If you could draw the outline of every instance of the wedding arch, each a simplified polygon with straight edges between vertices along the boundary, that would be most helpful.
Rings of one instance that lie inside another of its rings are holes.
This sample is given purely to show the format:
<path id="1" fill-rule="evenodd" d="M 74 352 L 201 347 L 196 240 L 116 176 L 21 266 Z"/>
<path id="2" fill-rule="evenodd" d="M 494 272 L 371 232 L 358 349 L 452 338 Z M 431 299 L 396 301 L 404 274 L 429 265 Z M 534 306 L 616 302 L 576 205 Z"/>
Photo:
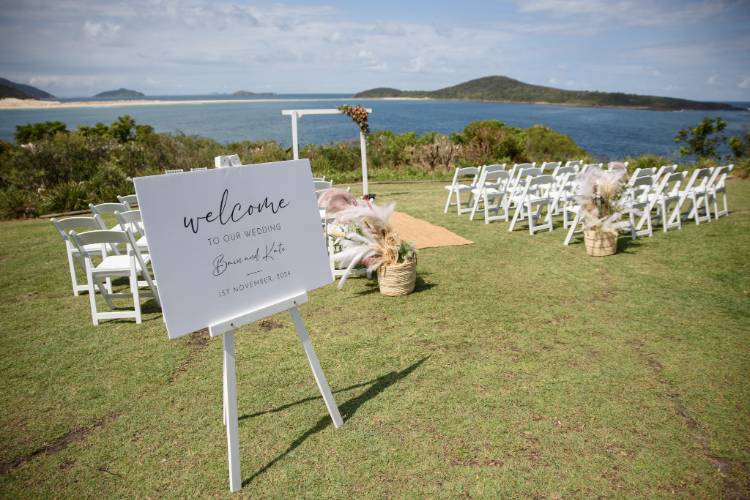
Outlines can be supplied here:
<path id="1" fill-rule="evenodd" d="M 324 115 L 343 114 L 342 111 L 336 108 L 330 109 L 309 109 L 287 110 L 282 110 L 282 115 L 286 115 L 291 116 L 292 143 L 293 149 L 293 159 L 299 159 L 298 132 L 298 120 L 305 115 Z M 369 195 L 368 183 L 367 166 L 366 138 L 364 132 L 360 129 L 361 168 L 362 170 L 362 185 L 363 195 Z M 372 114 L 372 109 L 365 108 L 368 114 Z"/>

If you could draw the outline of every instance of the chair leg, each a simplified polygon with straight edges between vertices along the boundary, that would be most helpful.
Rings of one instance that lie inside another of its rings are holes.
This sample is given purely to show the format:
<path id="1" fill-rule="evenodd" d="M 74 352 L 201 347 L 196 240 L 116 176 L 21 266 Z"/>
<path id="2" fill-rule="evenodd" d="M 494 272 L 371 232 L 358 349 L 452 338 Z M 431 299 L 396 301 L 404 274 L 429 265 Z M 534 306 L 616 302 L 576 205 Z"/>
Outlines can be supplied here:
<path id="1" fill-rule="evenodd" d="M 453 188 L 449 189 L 447 199 L 444 210 L 444 213 L 447 214 L 450 206 L 450 203 L 453 192 Z"/>
<path id="2" fill-rule="evenodd" d="M 88 264 L 86 270 L 88 285 L 88 292 L 90 304 L 93 325 L 98 326 L 98 317 L 96 303 L 95 282 L 91 273 Z"/>
<path id="3" fill-rule="evenodd" d="M 569 245 L 576 230 L 580 221 L 580 213 L 576 213 L 573 221 L 570 226 L 566 237 L 564 241 L 564 245 Z"/>
<path id="4" fill-rule="evenodd" d="M 478 196 L 474 198 L 474 202 L 471 209 L 469 220 L 473 221 L 480 202 L 482 200 L 482 196 Z M 486 199 L 485 201 L 485 222 L 486 220 Z"/>
<path id="5" fill-rule="evenodd" d="M 74 264 L 73 257 L 70 251 L 68 250 L 67 254 L 70 273 L 73 291 L 74 297 L 79 295 L 77 278 L 76 273 L 75 265 Z"/>
<path id="6" fill-rule="evenodd" d="M 131 263 L 130 283 L 130 287 L 134 305 L 134 309 L 136 324 L 140 324 L 142 322 L 141 315 L 141 309 L 139 291 L 138 281 L 138 277 L 137 273 L 135 269 L 135 262 Z"/>
<path id="7" fill-rule="evenodd" d="M 508 231 L 511 232 L 514 230 L 516 222 L 518 221 L 520 214 L 523 205 L 519 203 L 516 207 L 513 218 L 509 227 Z"/>

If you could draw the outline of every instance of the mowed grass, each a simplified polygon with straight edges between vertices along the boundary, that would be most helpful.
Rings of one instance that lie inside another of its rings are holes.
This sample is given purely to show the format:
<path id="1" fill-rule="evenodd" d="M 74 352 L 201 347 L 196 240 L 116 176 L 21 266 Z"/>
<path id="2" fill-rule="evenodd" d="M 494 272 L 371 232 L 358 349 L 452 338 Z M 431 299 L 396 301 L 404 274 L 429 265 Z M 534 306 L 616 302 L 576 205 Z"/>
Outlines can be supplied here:
<path id="1" fill-rule="evenodd" d="M 443 212 L 444 191 L 438 183 L 375 185 L 378 201 L 396 201 L 400 210 L 446 227 L 474 241 L 474 245 L 422 250 L 416 294 L 400 298 L 381 297 L 373 281 L 351 279 L 341 292 L 333 284 L 311 293 L 301 312 L 345 420 L 343 428 L 333 429 L 287 313 L 244 328 L 236 335 L 243 497 L 431 497 L 748 496 L 750 491 L 750 182 L 732 181 L 729 186 L 731 216 L 633 242 L 621 237 L 621 252 L 610 258 L 589 258 L 581 243 L 564 247 L 562 230 L 531 236 L 523 229 L 508 234 L 506 222 L 483 223 Z M 158 309 L 144 300 L 145 320 L 141 326 L 127 320 L 91 325 L 87 296 L 72 297 L 63 245 L 48 220 L 0 224 L 0 351 L 0 494 L 4 497 L 149 497 L 228 496 L 226 442 L 221 403 L 221 341 L 197 335 L 169 341 Z"/>

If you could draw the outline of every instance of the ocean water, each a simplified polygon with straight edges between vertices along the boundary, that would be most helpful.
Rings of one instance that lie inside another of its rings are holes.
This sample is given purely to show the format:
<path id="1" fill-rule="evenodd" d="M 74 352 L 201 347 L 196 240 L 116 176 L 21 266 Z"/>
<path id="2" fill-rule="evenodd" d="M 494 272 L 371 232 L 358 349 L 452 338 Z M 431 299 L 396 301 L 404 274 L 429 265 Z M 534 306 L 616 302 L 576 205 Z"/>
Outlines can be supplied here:
<path id="1" fill-rule="evenodd" d="M 70 128 L 99 122 L 110 123 L 122 114 L 130 114 L 138 123 L 151 124 L 157 131 L 207 136 L 223 143 L 242 140 L 273 139 L 287 146 L 291 143 L 290 117 L 280 114 L 283 109 L 331 108 L 344 104 L 358 104 L 374 109 L 370 119 L 371 130 L 380 130 L 451 133 L 460 130 L 471 121 L 483 119 L 497 119 L 518 128 L 541 124 L 569 135 L 589 153 L 603 160 L 609 160 L 649 153 L 675 157 L 678 146 L 673 142 L 678 130 L 696 124 L 706 116 L 720 116 L 728 122 L 727 135 L 738 134 L 750 127 L 750 111 L 729 112 L 685 111 L 664 112 L 658 111 L 462 101 L 355 99 L 347 95 L 305 94 L 301 95 L 285 95 L 234 102 L 218 102 L 219 96 L 154 96 L 149 98 L 165 100 L 212 100 L 216 102 L 140 106 L 126 105 L 116 107 L 18 110 L 0 110 L 0 139 L 12 141 L 16 125 L 51 120 L 64 121 Z M 327 143 L 358 138 L 356 126 L 344 115 L 306 116 L 299 121 L 300 143 Z M 747 109 L 750 103 L 736 103 Z"/>

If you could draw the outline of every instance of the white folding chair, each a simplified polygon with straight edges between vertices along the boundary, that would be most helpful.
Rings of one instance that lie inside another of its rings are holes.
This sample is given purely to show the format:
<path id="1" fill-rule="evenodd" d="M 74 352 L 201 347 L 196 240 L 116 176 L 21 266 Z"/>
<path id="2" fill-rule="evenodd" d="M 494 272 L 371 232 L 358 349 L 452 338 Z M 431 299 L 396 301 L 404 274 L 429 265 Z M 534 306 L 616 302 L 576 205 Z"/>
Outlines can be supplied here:
<path id="1" fill-rule="evenodd" d="M 118 195 L 117 197 L 119 202 L 125 205 L 130 209 L 136 209 L 138 206 L 138 202 L 137 197 L 134 193 L 130 195 L 122 196 Z"/>
<path id="2" fill-rule="evenodd" d="M 670 174 L 664 175 L 653 193 L 649 197 L 649 204 L 646 209 L 651 214 L 655 210 L 661 222 L 663 232 L 668 232 L 668 230 L 674 228 L 681 229 L 681 218 L 679 218 L 670 225 L 669 218 L 669 214 L 673 204 L 676 204 L 680 198 L 680 188 L 685 177 L 685 172 L 675 172 Z M 642 229 L 643 221 L 641 221 L 637 229 Z"/>
<path id="3" fill-rule="evenodd" d="M 726 180 L 729 174 L 733 169 L 735 165 L 731 164 L 721 168 L 723 169 L 717 176 L 713 182 L 709 182 L 708 193 L 709 199 L 713 202 L 714 210 L 714 216 L 716 219 L 729 213 L 728 208 L 728 200 L 726 190 Z M 720 193 L 723 197 L 723 209 L 720 210 L 718 206 L 718 196 Z"/>
<path id="4" fill-rule="evenodd" d="M 626 170 L 627 170 L 629 163 L 628 161 L 623 162 L 619 161 L 612 161 L 607 163 L 607 170 L 610 171 L 619 169 Z"/>
<path id="5" fill-rule="evenodd" d="M 182 173 L 185 171 L 182 169 L 167 169 L 163 172 L 166 174 L 173 174 Z"/>
<path id="6" fill-rule="evenodd" d="M 504 198 L 508 184 L 510 180 L 510 173 L 504 170 L 505 165 L 491 165 L 484 168 L 476 187 L 472 191 L 472 196 L 474 201 L 471 212 L 470 220 L 474 220 L 475 215 L 478 210 L 480 202 L 482 203 L 484 212 L 484 221 L 486 225 L 493 220 L 508 220 L 508 212 L 504 208 Z M 495 212 L 494 216 L 490 216 L 490 212 Z"/>
<path id="7" fill-rule="evenodd" d="M 83 284 L 79 284 L 77 277 L 75 264 L 78 263 L 85 272 L 85 267 L 80 253 L 77 248 L 70 240 L 69 232 L 73 230 L 79 231 L 101 230 L 101 221 L 97 220 L 98 216 L 90 217 L 71 217 L 62 219 L 52 218 L 51 221 L 65 243 L 71 281 L 74 296 L 78 296 L 80 292 L 89 290 L 88 283 Z M 92 255 L 103 258 L 106 254 L 106 250 L 103 245 L 99 244 L 86 245 L 86 250 Z"/>
<path id="8" fill-rule="evenodd" d="M 552 194 L 555 183 L 554 177 L 550 175 L 539 175 L 539 176 L 528 178 L 521 198 L 517 204 L 513 219 L 508 230 L 509 232 L 514 230 L 516 224 L 520 219 L 527 218 L 529 232 L 532 236 L 538 231 L 547 229 L 553 231 L 552 212 L 552 205 L 554 201 Z M 546 215 L 542 219 L 542 214 L 546 207 Z M 540 225 L 539 220 L 545 220 Z"/>
<path id="9" fill-rule="evenodd" d="M 120 230 L 131 233 L 136 245 L 142 253 L 149 253 L 148 245 L 144 226 L 142 222 L 141 214 L 140 210 L 131 210 L 123 212 L 115 212 L 115 216 L 118 222 Z"/>
<path id="10" fill-rule="evenodd" d="M 684 217 L 684 220 L 693 218 L 697 226 L 702 222 L 710 222 L 711 218 L 706 185 L 710 175 L 709 169 L 701 168 L 693 171 L 684 189 L 680 191 L 678 200 L 668 222 L 669 226 L 675 223 L 677 218 L 683 218 L 682 208 L 687 201 L 691 201 L 691 208 Z M 700 214 L 701 205 L 704 209 L 704 215 Z"/>
<path id="11" fill-rule="evenodd" d="M 129 206 L 124 203 L 101 203 L 99 204 L 89 204 L 89 208 L 93 215 L 98 215 L 102 225 L 101 229 L 108 229 L 104 224 L 104 215 L 114 215 L 115 211 L 124 212 L 130 210 Z M 109 229 L 113 230 L 119 230 L 119 224 L 116 224 Z"/>
<path id="12" fill-rule="evenodd" d="M 470 206 L 472 201 L 471 196 L 471 191 L 476 185 L 480 171 L 479 167 L 464 167 L 462 168 L 457 168 L 454 174 L 451 184 L 444 187 L 448 192 L 444 213 L 448 213 L 449 207 L 453 205 L 452 198 L 455 197 L 457 210 L 458 214 L 466 213 L 471 210 Z M 461 206 L 461 193 L 469 193 L 470 197 L 465 208 Z"/>
<path id="13" fill-rule="evenodd" d="M 583 164 L 580 169 L 581 174 L 585 172 L 589 169 L 592 168 L 596 168 L 603 169 L 603 163 L 592 163 L 588 164 Z"/>
<path id="14" fill-rule="evenodd" d="M 83 259 L 88 282 L 89 295 L 93 324 L 98 325 L 100 320 L 127 318 L 135 318 L 136 323 L 141 323 L 141 312 L 140 295 L 152 295 L 159 304 L 159 299 L 155 283 L 150 276 L 147 266 L 150 260 L 149 255 L 142 255 L 135 244 L 130 232 L 104 230 L 96 230 L 78 234 L 74 230 L 69 233 L 70 237 Z M 126 255 L 106 255 L 98 265 L 93 264 L 91 255 L 86 249 L 87 245 L 98 245 L 124 245 L 128 250 Z M 105 280 L 120 277 L 128 277 L 130 292 L 115 292 L 109 287 L 105 286 Z M 132 297 L 134 307 L 132 311 L 116 311 L 112 298 Z M 111 311 L 105 312 L 99 312 L 97 308 L 95 286 L 99 289 L 104 299 Z M 144 277 L 150 291 L 139 292 L 139 276 Z"/>
<path id="15" fill-rule="evenodd" d="M 632 239 L 636 239 L 637 236 L 653 236 L 653 232 L 650 205 L 650 198 L 653 194 L 654 182 L 654 176 L 643 176 L 636 179 L 632 185 L 627 188 L 624 194 L 623 207 L 628 216 L 629 220 L 628 229 L 630 230 Z"/>
<path id="16" fill-rule="evenodd" d="M 235 167 L 243 165 L 240 160 L 239 155 L 234 154 L 232 155 L 224 155 L 215 157 L 215 167 L 218 168 Z"/>

